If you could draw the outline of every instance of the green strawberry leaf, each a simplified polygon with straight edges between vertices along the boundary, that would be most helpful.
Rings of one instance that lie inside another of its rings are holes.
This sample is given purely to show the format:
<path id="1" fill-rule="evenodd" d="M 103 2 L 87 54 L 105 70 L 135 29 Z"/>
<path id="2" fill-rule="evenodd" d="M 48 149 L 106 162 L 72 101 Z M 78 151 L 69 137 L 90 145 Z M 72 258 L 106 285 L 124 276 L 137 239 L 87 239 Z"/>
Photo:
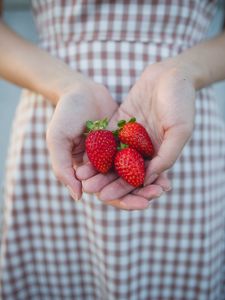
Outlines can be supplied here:
<path id="1" fill-rule="evenodd" d="M 119 128 L 122 128 L 126 123 L 126 121 L 124 120 L 120 120 L 120 122 L 119 120 L 117 124 Z"/>
<path id="2" fill-rule="evenodd" d="M 105 129 L 108 125 L 108 120 L 109 119 L 105 118 L 102 120 L 98 120 L 94 121 L 88 120 L 86 123 L 87 132 L 93 131 L 94 130 Z"/>
<path id="3" fill-rule="evenodd" d="M 113 131 L 112 132 L 115 137 L 118 137 L 119 133 L 119 130 L 115 130 Z"/>
<path id="4" fill-rule="evenodd" d="M 118 145 L 117 149 L 120 150 L 130 147 L 128 145 L 121 142 L 119 146 Z"/>
<path id="5" fill-rule="evenodd" d="M 132 117 L 128 122 L 128 123 L 132 123 L 136 122 L 136 118 L 134 117 Z"/>
<path id="6" fill-rule="evenodd" d="M 91 131 L 94 127 L 94 122 L 90 120 L 89 119 L 86 123 L 86 128 L 89 130 L 87 131 Z"/>
<path id="7" fill-rule="evenodd" d="M 108 125 L 108 119 L 106 118 L 102 119 L 104 120 L 100 120 L 100 125 L 101 129 L 105 129 Z"/>

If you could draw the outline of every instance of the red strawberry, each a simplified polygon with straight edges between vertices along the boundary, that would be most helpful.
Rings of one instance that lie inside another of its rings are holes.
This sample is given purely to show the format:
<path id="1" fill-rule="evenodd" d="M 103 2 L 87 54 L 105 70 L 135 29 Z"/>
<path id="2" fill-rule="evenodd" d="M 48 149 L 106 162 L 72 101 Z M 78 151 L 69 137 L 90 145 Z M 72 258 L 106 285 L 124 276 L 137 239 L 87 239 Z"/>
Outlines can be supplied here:
<path id="1" fill-rule="evenodd" d="M 120 177 L 121 177 L 131 185 L 135 187 L 139 187 L 140 186 L 144 183 L 145 171 L 144 160 L 142 156 L 134 149 L 130 148 L 126 148 L 117 152 L 114 162 L 114 165 L 117 172 Z"/>
<path id="2" fill-rule="evenodd" d="M 90 130 L 87 136 L 85 143 L 87 155 L 90 161 L 98 172 L 105 173 L 109 171 L 113 164 L 113 162 L 117 149 L 116 141 L 114 136 L 112 132 L 104 129 L 108 124 L 107 118 L 103 120 L 93 122 L 88 120 L 86 124 L 88 129 Z"/>
<path id="3" fill-rule="evenodd" d="M 135 118 L 132 118 L 127 124 L 126 121 L 122 120 L 118 122 L 118 126 L 120 127 L 118 131 L 118 136 L 121 142 L 128 145 L 133 148 L 135 149 L 144 156 L 147 157 L 152 157 L 154 153 L 154 148 L 151 140 L 149 135 L 146 130 L 141 124 L 137 123 Z"/>

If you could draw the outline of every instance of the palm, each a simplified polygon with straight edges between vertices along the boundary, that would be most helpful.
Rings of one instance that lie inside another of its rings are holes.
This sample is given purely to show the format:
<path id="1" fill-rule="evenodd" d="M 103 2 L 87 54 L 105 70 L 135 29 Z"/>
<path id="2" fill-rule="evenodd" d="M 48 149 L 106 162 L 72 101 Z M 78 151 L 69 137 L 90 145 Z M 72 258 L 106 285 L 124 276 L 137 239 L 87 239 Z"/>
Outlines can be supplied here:
<path id="1" fill-rule="evenodd" d="M 69 187 L 73 192 L 74 198 L 79 198 L 81 195 L 81 185 L 80 181 L 76 179 L 74 168 L 76 169 L 78 165 L 82 163 L 85 149 L 84 146 L 84 134 L 86 120 L 94 120 L 106 117 L 110 118 L 115 110 L 117 109 L 117 105 L 113 100 L 104 86 L 86 80 L 84 85 L 80 85 L 79 89 L 77 88 L 72 89 L 59 100 L 51 121 L 48 128 L 47 137 L 48 147 L 53 168 L 54 171 L 59 180 Z"/>
<path id="2" fill-rule="evenodd" d="M 168 132 L 172 127 L 176 128 L 180 128 L 191 132 L 194 121 L 194 89 L 188 80 L 174 68 L 170 68 L 166 67 L 162 64 L 156 64 L 146 69 L 146 70 L 131 90 L 127 98 L 120 108 L 117 118 L 132 116 L 136 116 L 137 120 L 145 126 L 153 141 L 156 151 L 158 151 Z"/>
<path id="3" fill-rule="evenodd" d="M 112 114 L 116 110 L 118 106 L 113 100 L 109 93 L 103 86 L 99 85 L 95 85 L 92 90 L 88 90 L 82 93 L 82 96 L 78 94 L 68 94 L 63 101 L 67 102 L 63 105 L 67 108 L 67 111 L 66 119 L 63 113 L 62 114 L 63 120 L 58 124 L 61 124 L 61 131 L 63 136 L 68 138 L 69 140 L 73 141 L 73 148 L 72 152 L 73 156 L 73 163 L 75 168 L 84 161 L 83 160 L 85 149 L 84 138 L 85 125 L 87 120 L 96 120 L 105 118 L 111 118 Z M 71 101 L 71 104 L 68 103 Z"/>
<path id="4" fill-rule="evenodd" d="M 84 179 L 83 188 L 90 192 L 98 192 L 101 199 L 106 201 L 110 201 L 118 198 L 127 204 L 132 208 L 146 208 L 146 199 L 158 197 L 162 191 L 160 188 L 168 186 L 168 181 L 162 173 L 167 169 L 172 166 L 190 135 L 193 127 L 194 117 L 194 90 L 190 81 L 185 78 L 185 74 L 167 65 L 162 63 L 158 63 L 147 68 L 131 90 L 129 94 L 123 103 L 113 116 L 111 120 L 111 127 L 114 128 L 118 120 L 125 119 L 135 116 L 139 122 L 145 126 L 153 141 L 156 151 L 156 155 L 151 162 L 147 162 L 148 165 L 146 179 L 148 185 L 136 191 L 113 173 L 106 175 L 99 174 L 91 178 L 87 176 L 82 177 L 85 172 L 78 172 L 82 179 Z M 113 204 L 117 204 L 120 207 L 118 200 L 114 200 Z M 153 174 L 153 169 L 157 169 L 157 173 Z M 94 170 L 92 170 L 92 175 L 94 175 Z"/>

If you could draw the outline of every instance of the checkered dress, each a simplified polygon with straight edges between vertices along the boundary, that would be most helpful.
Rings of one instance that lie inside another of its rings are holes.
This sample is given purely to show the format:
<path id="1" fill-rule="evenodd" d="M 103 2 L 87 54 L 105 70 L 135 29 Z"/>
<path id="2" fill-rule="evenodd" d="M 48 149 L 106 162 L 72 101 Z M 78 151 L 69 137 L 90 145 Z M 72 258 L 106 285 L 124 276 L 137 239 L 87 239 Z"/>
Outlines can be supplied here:
<path id="1" fill-rule="evenodd" d="M 5 190 L 5 213 L 1 252 L 1 277 L 2 287 L 1 294 L 3 300 L 196 300 L 225 300 L 225 125 L 222 120 L 214 99 L 212 87 L 197 92 L 195 128 L 193 135 L 179 159 L 169 173 L 173 187 L 172 191 L 153 201 L 151 207 L 144 211 L 125 211 L 104 205 L 93 195 L 84 194 L 81 202 L 77 203 L 71 199 L 66 188 L 59 183 L 54 176 L 50 164 L 45 139 L 46 128 L 54 110 L 51 104 L 41 96 L 29 91 L 24 91 L 15 118 L 7 165 L 7 172 Z M 139 1 L 61 0 L 33 0 L 32 4 L 40 39 L 40 46 L 66 62 L 73 68 L 107 86 L 114 98 L 119 102 L 124 98 L 143 70 L 146 65 L 174 56 L 203 39 L 216 7 L 215 1 L 199 0 L 143 0 Z"/>

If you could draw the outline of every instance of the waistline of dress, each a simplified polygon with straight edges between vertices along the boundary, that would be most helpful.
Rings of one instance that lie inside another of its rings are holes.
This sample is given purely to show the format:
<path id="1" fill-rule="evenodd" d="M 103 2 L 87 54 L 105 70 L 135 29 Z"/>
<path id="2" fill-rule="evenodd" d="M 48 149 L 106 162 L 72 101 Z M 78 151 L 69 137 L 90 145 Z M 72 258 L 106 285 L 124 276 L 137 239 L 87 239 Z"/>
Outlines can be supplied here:
<path id="1" fill-rule="evenodd" d="M 170 41 L 140 40 L 127 39 L 125 40 L 109 39 L 105 39 L 91 39 L 69 40 L 64 41 L 62 40 L 39 40 L 39 47 L 49 52 L 54 55 L 60 54 L 60 53 L 68 56 L 75 51 L 80 48 L 80 52 L 83 46 L 90 47 L 93 45 L 99 45 L 99 47 L 107 46 L 109 50 L 111 44 L 112 52 L 114 48 L 118 51 L 119 49 L 121 52 L 126 51 L 126 48 L 133 47 L 135 52 L 135 47 L 143 47 L 151 49 L 156 49 L 160 51 L 160 53 L 167 52 L 178 54 L 189 48 L 194 46 L 198 42 L 194 41 L 185 41 L 180 40 Z"/>

